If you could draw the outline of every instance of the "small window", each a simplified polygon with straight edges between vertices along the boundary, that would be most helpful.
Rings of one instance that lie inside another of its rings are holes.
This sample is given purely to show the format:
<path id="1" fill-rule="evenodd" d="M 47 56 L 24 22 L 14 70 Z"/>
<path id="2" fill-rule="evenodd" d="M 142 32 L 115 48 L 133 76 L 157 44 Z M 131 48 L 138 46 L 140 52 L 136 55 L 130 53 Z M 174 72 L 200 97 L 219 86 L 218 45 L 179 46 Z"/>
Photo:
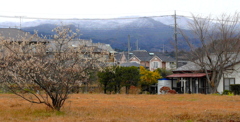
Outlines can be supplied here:
<path id="1" fill-rule="evenodd" d="M 231 84 L 235 84 L 235 78 L 224 78 L 224 85 L 223 83 L 224 87 L 223 85 L 224 89 L 225 90 L 230 90 L 230 86 Z"/>
<path id="2" fill-rule="evenodd" d="M 153 56 L 155 54 L 153 53 L 149 53 L 149 55 Z"/>

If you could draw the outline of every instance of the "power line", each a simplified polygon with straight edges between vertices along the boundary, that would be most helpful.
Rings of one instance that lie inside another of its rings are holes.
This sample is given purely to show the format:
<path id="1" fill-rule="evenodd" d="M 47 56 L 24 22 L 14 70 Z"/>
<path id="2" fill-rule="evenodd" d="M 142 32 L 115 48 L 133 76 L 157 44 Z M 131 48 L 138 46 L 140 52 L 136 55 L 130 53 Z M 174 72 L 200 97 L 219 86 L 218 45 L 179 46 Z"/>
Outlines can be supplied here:
<path id="1" fill-rule="evenodd" d="M 223 21 L 221 19 L 217 19 L 204 17 L 200 17 L 194 16 L 196 17 L 192 16 L 179 15 L 177 16 L 189 18 L 195 19 L 193 18 L 198 19 L 204 19 L 202 20 L 206 19 L 213 22 L 216 21 L 214 22 L 218 22 Z M 224 20 L 226 22 L 237 22 L 233 20 L 234 21 L 228 20 Z"/>
<path id="2" fill-rule="evenodd" d="M 115 18 L 117 17 L 111 18 L 52 18 L 40 17 L 36 17 L 20 16 L 12 16 L 0 15 L 0 18 L 17 18 L 21 17 L 21 19 L 33 19 L 48 20 L 115 20 L 128 19 L 132 19 L 147 18 L 163 17 L 169 16 L 173 16 L 175 15 L 167 15 L 151 16 L 147 16 L 131 17 L 119 17 Z M 181 17 L 192 18 L 203 19 L 207 19 L 207 17 L 197 17 L 182 15 L 176 15 L 176 16 Z M 208 17 L 209 20 L 214 21 L 218 21 L 218 19 L 211 18 L 210 20 Z M 232 21 L 228 20 L 230 21 L 228 22 L 234 22 Z"/>
<path id="3" fill-rule="evenodd" d="M 132 19 L 147 18 L 153 18 L 158 17 L 173 16 L 171 15 L 161 15 L 159 16 L 147 16 L 131 17 L 127 17 L 111 18 L 51 18 L 37 17 L 33 17 L 21 16 L 23 20 L 24 19 L 33 19 L 48 20 L 115 20 L 128 19 Z M 10 16 L 0 15 L 0 17 L 5 18 L 19 18 L 19 16 Z"/>
<path id="4" fill-rule="evenodd" d="M 93 16 L 107 16 L 105 15 L 113 16 L 111 15 L 117 16 L 115 15 L 120 16 L 121 16 L 125 15 L 123 16 L 134 15 L 138 15 L 142 14 L 141 15 L 149 13 L 156 13 L 160 14 L 158 13 L 168 12 L 168 13 L 173 11 L 171 10 L 165 10 L 163 11 L 149 11 L 129 13 L 130 12 L 124 13 L 109 13 L 111 14 L 107 13 L 103 14 L 87 13 L 86 14 L 84 13 L 85 14 L 73 13 L 52 13 L 46 12 L 48 13 L 44 12 L 43 13 L 41 12 L 28 12 L 30 11 L 26 12 L 12 11 L 4 11 L 4 13 L 9 13 L 13 14 L 11 13 L 17 14 L 15 13 L 19 14 L 23 14 L 27 15 L 25 14 L 40 15 L 38 14 L 44 15 L 48 15 L 52 16 L 56 15 L 67 16 L 71 15 L 78 16 L 90 15 Z"/>

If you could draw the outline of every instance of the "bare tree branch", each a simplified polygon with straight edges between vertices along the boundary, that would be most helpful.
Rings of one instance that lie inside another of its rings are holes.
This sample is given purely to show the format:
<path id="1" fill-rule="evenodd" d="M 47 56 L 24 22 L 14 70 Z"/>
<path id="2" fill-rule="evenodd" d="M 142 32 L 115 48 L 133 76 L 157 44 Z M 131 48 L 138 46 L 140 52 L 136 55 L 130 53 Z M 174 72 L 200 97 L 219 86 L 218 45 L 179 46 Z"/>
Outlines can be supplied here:
<path id="1" fill-rule="evenodd" d="M 2 57 L 2 66 L 0 72 L 2 76 L 1 79 L 10 91 L 15 94 L 32 103 L 44 104 L 51 108 L 59 111 L 64 104 L 69 95 L 74 87 L 82 82 L 89 77 L 88 70 L 98 70 L 98 68 L 101 68 L 100 64 L 106 61 L 104 60 L 100 60 L 104 52 L 98 52 L 98 54 L 94 53 L 95 47 L 88 47 L 79 45 L 78 47 L 72 47 L 69 43 L 78 35 L 65 26 L 62 26 L 55 29 L 54 30 L 56 33 L 53 40 L 46 44 L 40 42 L 36 44 L 30 44 L 32 37 L 30 39 L 26 38 L 21 38 L 22 42 L 14 41 L 2 41 L 0 44 L 1 50 L 3 50 Z"/>
<path id="2" fill-rule="evenodd" d="M 219 18 L 215 19 L 217 21 L 213 22 L 212 16 L 205 17 L 205 18 L 197 16 L 192 15 L 193 19 L 192 23 L 189 23 L 189 27 L 190 27 L 194 36 L 195 40 L 197 39 L 200 46 L 195 46 L 192 42 L 193 38 L 186 35 L 180 30 L 188 45 L 191 51 L 190 53 L 191 57 L 189 59 L 197 65 L 201 67 L 201 70 L 206 73 L 206 77 L 211 89 L 211 93 L 215 93 L 221 78 L 227 66 L 234 64 L 240 61 L 239 59 L 240 45 L 240 30 L 238 25 L 239 23 L 239 13 L 235 13 L 234 15 L 229 15 L 223 14 Z"/>

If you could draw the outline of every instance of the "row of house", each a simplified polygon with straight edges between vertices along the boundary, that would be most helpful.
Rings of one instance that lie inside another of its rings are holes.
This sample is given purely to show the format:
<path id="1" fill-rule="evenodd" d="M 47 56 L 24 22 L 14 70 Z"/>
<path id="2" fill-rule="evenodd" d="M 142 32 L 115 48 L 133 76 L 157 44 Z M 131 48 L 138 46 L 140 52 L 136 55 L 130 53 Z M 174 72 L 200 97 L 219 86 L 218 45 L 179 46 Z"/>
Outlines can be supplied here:
<path id="1" fill-rule="evenodd" d="M 177 68 L 176 69 L 176 64 L 175 59 L 169 56 L 167 56 L 160 52 L 148 52 L 144 50 L 135 50 L 137 51 L 132 51 L 129 53 L 125 52 L 119 53 L 115 55 L 115 61 L 121 66 L 143 66 L 147 68 L 152 71 L 158 68 L 165 68 L 174 71 L 172 75 L 167 76 L 171 89 L 175 90 L 179 93 L 196 93 L 209 94 L 210 92 L 210 88 L 209 84 L 207 80 L 206 74 L 199 65 L 193 62 L 179 62 L 184 64 Z M 224 67 L 225 71 L 224 71 L 217 88 L 217 92 L 221 93 L 225 90 L 230 90 L 230 85 L 233 84 L 240 84 L 240 57 L 237 57 L 238 61 L 237 61 L 233 64 L 229 64 Z M 211 70 L 207 72 L 211 73 Z"/>
<path id="2" fill-rule="evenodd" d="M 109 44 L 99 43 L 93 43 L 92 40 L 74 39 L 69 42 L 67 46 L 70 47 L 76 48 L 81 46 L 85 46 L 89 48 L 91 47 L 94 48 L 93 53 L 99 54 L 97 53 L 101 53 L 102 58 L 107 59 L 108 62 L 112 62 L 112 64 L 123 66 L 130 65 L 134 65 L 138 66 L 140 65 L 145 67 L 152 71 L 158 68 L 165 68 L 170 70 L 175 69 L 176 66 L 175 61 L 172 57 L 164 55 L 163 53 L 159 52 L 148 52 L 145 50 L 140 50 L 132 51 L 128 54 L 127 52 L 123 52 L 117 53 Z M 52 40 L 50 39 L 43 39 L 36 36 L 32 38 L 33 37 L 30 33 L 14 28 L 0 28 L 0 36 L 6 39 L 11 39 L 11 40 L 20 42 L 25 39 L 32 39 L 28 42 L 31 44 L 39 43 L 40 42 L 45 44 L 49 46 L 49 52 L 53 51 L 55 48 Z M 106 53 L 102 53 L 100 52 L 104 52 Z"/>
<path id="3" fill-rule="evenodd" d="M 143 66 L 152 71 L 158 68 L 164 68 L 170 70 L 172 70 L 176 68 L 176 66 L 175 59 L 160 52 L 149 52 L 145 50 L 137 50 L 133 51 L 129 52 L 131 53 L 124 52 L 120 52 L 122 53 L 115 54 L 115 62 L 121 66 L 132 66 L 130 65 L 137 66 Z"/>
<path id="4" fill-rule="evenodd" d="M 107 53 L 102 53 L 102 57 L 106 59 L 116 65 L 125 66 L 143 66 L 152 71 L 158 68 L 164 68 L 170 70 L 172 70 L 174 74 L 167 76 L 170 80 L 168 81 L 171 82 L 171 89 L 175 89 L 179 93 L 206 93 L 204 94 L 210 93 L 209 88 L 209 84 L 206 79 L 206 73 L 202 72 L 200 67 L 196 64 L 192 62 L 188 62 L 187 64 L 180 67 L 176 69 L 176 64 L 175 59 L 160 52 L 149 52 L 145 50 L 137 50 L 129 52 L 130 53 L 124 52 L 118 52 L 120 53 L 115 52 L 109 44 L 97 43 L 93 43 L 92 40 L 73 40 L 67 45 L 71 47 L 85 46 L 90 47 L 94 47 L 94 53 L 98 53 L 104 51 Z M 240 84 L 240 60 L 233 65 L 232 64 L 230 70 L 226 65 L 226 70 L 223 75 L 218 86 L 217 91 L 221 93 L 225 90 L 230 90 L 230 84 Z M 1 38 L 10 39 L 21 42 L 21 39 L 25 38 L 29 38 L 33 35 L 18 29 L 10 28 L 2 28 L 0 31 Z M 51 46 L 51 40 L 47 40 L 35 37 L 28 43 L 33 44 L 40 42 Z"/>
<path id="5" fill-rule="evenodd" d="M 0 36 L 1 40 L 7 40 L 20 43 L 24 41 L 22 40 L 28 40 L 29 45 L 32 46 L 37 43 L 41 43 L 45 44 L 48 48 L 48 52 L 53 52 L 56 48 L 55 44 L 54 44 L 53 40 L 49 39 L 44 39 L 39 37 L 15 28 L 0 28 Z M 73 48 L 78 48 L 76 47 L 84 46 L 88 48 L 91 48 L 93 53 L 95 54 L 99 54 L 103 55 L 101 57 L 108 62 L 114 62 L 114 56 L 115 52 L 109 44 L 99 43 L 93 43 L 92 40 L 77 39 L 73 39 L 66 45 L 65 46 Z M 105 53 L 102 53 L 103 52 Z"/>

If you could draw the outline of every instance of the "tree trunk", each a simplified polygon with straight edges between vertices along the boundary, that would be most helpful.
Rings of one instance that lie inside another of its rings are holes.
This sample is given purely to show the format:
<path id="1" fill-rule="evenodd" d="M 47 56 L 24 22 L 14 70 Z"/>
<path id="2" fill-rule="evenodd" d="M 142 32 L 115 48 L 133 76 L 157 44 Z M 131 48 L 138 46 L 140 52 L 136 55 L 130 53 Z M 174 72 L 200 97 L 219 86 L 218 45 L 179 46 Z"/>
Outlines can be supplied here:
<path id="1" fill-rule="evenodd" d="M 217 87 L 214 87 L 210 86 L 210 93 L 213 94 L 217 92 Z"/>
<path id="2" fill-rule="evenodd" d="M 104 94 L 108 93 L 107 92 L 107 86 L 108 85 L 104 84 Z"/>
<path id="3" fill-rule="evenodd" d="M 117 93 L 120 94 L 121 90 L 121 86 L 119 84 L 117 87 Z"/>
<path id="4" fill-rule="evenodd" d="M 126 94 L 129 94 L 129 90 L 127 85 L 126 88 Z"/>
<path id="5" fill-rule="evenodd" d="M 88 81 L 85 86 L 85 93 L 89 92 L 88 91 Z"/>
<path id="6" fill-rule="evenodd" d="M 59 100 L 53 99 L 55 100 L 51 100 L 53 101 L 52 104 L 54 110 L 60 111 L 60 110 L 62 106 L 62 102 L 66 101 L 64 100 Z"/>
<path id="7" fill-rule="evenodd" d="M 207 83 L 209 83 L 210 93 L 212 94 L 217 93 L 217 89 L 219 85 L 219 83 L 222 77 L 222 75 L 221 71 L 216 72 L 215 70 L 212 74 L 213 74 L 210 80 L 211 81 Z"/>
<path id="8" fill-rule="evenodd" d="M 118 90 L 117 89 L 117 84 L 116 86 L 115 84 L 114 89 L 115 94 L 117 94 Z"/>

